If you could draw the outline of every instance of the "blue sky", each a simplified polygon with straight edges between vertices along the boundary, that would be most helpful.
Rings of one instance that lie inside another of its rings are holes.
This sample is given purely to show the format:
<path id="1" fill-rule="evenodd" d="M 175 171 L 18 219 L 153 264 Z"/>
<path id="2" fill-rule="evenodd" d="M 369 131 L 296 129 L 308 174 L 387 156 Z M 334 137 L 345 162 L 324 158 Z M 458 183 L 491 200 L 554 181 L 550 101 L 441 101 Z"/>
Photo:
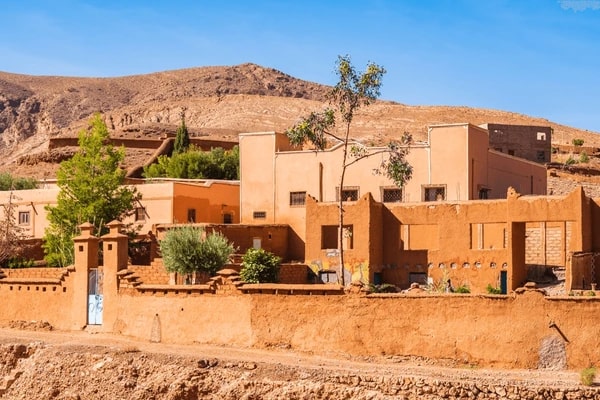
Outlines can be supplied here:
<path id="1" fill-rule="evenodd" d="M 334 65 L 338 54 L 348 54 L 359 69 L 371 60 L 387 68 L 382 89 L 382 98 L 412 105 L 446 105 L 480 107 L 522 113 L 600 133 L 600 0 L 336 0 L 277 1 L 273 0 L 182 1 L 44 0 L 13 1 L 0 0 L 2 25 L 0 40 L 0 70 L 22 74 L 102 77 L 132 75 L 199 66 L 234 65 L 249 62 L 277 69 L 298 78 L 326 84 L 335 83 Z"/>

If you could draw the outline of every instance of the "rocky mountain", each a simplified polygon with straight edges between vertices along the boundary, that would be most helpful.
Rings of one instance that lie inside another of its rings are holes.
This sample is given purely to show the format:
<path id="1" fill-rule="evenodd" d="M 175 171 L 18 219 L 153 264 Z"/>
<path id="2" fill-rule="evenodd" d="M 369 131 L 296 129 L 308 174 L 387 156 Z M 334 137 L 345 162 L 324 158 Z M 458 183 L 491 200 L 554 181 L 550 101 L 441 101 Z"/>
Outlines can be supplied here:
<path id="1" fill-rule="evenodd" d="M 78 131 L 84 127 L 92 114 L 99 111 L 103 114 L 114 137 L 145 137 L 175 132 L 180 120 L 181 109 L 185 109 L 186 122 L 192 134 L 237 141 L 237 133 L 257 131 L 283 131 L 308 112 L 321 109 L 326 103 L 327 86 L 300 80 L 273 69 L 250 64 L 236 66 L 195 68 L 116 78 L 85 78 L 23 75 L 0 72 L 0 170 L 20 171 L 15 167 L 18 159 L 47 151 L 49 139 L 53 137 L 75 137 Z M 583 138 L 587 146 L 600 146 L 600 135 L 538 118 L 512 112 L 464 107 L 438 106 L 412 106 L 389 101 L 379 101 L 358 113 L 354 124 L 353 135 L 369 144 L 379 144 L 400 136 L 404 132 L 409 130 L 417 140 L 426 140 L 428 124 L 467 122 L 479 124 L 488 122 L 552 126 L 554 130 L 554 141 L 566 144 L 573 138 Z M 35 172 L 24 170 L 23 174 L 40 175 L 40 167 Z"/>

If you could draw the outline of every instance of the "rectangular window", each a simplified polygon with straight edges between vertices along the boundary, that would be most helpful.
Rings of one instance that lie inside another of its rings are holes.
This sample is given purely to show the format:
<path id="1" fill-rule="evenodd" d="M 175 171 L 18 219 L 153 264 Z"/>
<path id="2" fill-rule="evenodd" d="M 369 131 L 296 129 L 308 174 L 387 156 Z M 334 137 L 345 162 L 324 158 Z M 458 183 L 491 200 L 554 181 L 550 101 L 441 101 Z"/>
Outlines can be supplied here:
<path id="1" fill-rule="evenodd" d="M 382 199 L 384 203 L 397 202 L 401 202 L 402 200 L 402 190 L 399 188 L 382 188 Z"/>
<path id="2" fill-rule="evenodd" d="M 546 157 L 545 155 L 545 151 L 541 150 L 542 151 L 538 150 L 536 154 L 536 156 L 537 160 L 542 162 L 545 161 Z"/>
<path id="3" fill-rule="evenodd" d="M 480 188 L 479 191 L 479 199 L 488 199 L 489 197 L 489 195 L 490 189 L 486 188 Z"/>
<path id="4" fill-rule="evenodd" d="M 546 133 L 544 132 L 537 132 L 537 140 L 540 141 L 546 141 Z"/>
<path id="5" fill-rule="evenodd" d="M 253 218 L 256 219 L 265 219 L 266 217 L 266 211 L 254 211 L 253 214 Z"/>
<path id="6" fill-rule="evenodd" d="M 290 206 L 304 206 L 305 204 L 306 193 L 305 191 L 301 191 L 299 192 L 290 192 L 290 198 L 289 202 Z"/>
<path id="7" fill-rule="evenodd" d="M 144 207 L 137 207 L 135 210 L 135 221 L 145 221 L 146 219 L 146 211 Z"/>
<path id="8" fill-rule="evenodd" d="M 515 156 L 515 150 L 511 149 L 509 149 L 508 152 L 509 155 L 514 156 Z"/>
<path id="9" fill-rule="evenodd" d="M 338 225 L 325 225 L 321 227 L 321 249 L 338 249 Z"/>
<path id="10" fill-rule="evenodd" d="M 30 212 L 28 211 L 20 211 L 18 215 L 19 221 L 19 225 L 29 225 L 30 223 Z"/>
<path id="11" fill-rule="evenodd" d="M 223 223 L 226 224 L 232 224 L 233 222 L 233 217 L 231 213 L 224 213 L 223 216 Z"/>
<path id="12" fill-rule="evenodd" d="M 191 223 L 195 223 L 196 221 L 196 209 L 188 209 L 188 222 Z"/>
<path id="13" fill-rule="evenodd" d="M 422 201 L 441 201 L 446 200 L 446 185 L 433 186 L 435 185 L 426 185 L 422 187 L 422 197 L 423 195 Z"/>
<path id="14" fill-rule="evenodd" d="M 359 187 L 357 186 L 347 186 L 349 187 L 344 187 L 341 192 L 341 194 L 343 201 L 357 201 L 359 197 Z M 337 187 L 336 190 L 336 201 L 339 201 L 339 187 Z"/>

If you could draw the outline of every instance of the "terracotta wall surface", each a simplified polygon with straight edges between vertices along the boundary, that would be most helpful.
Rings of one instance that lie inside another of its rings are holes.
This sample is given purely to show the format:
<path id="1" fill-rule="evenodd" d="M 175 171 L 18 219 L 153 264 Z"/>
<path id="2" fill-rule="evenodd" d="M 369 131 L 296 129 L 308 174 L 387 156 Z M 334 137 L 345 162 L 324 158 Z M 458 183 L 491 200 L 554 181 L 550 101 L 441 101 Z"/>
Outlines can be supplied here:
<path id="1" fill-rule="evenodd" d="M 435 358 L 447 358 L 474 365 L 504 368 L 538 368 L 542 357 L 552 367 L 582 368 L 600 361 L 598 354 L 590 351 L 596 346 L 600 329 L 594 322 L 600 307 L 600 301 L 592 297 L 547 299 L 537 291 L 527 291 L 517 296 L 469 296 L 455 294 L 432 296 L 384 295 L 368 297 L 352 296 L 314 296 L 260 295 L 223 296 L 208 295 L 181 296 L 120 295 L 118 319 L 113 329 L 122 334 L 150 340 L 158 329 L 162 342 L 177 343 L 197 342 L 260 347 L 284 347 L 316 354 L 331 353 L 362 355 L 411 355 Z"/>

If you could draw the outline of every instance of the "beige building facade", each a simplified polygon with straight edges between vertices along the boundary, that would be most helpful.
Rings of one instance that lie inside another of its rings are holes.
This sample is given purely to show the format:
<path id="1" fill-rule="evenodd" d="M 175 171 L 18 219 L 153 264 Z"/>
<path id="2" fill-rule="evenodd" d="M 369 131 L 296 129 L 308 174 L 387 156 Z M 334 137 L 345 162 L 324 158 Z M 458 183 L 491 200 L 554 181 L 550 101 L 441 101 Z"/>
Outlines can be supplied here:
<path id="1" fill-rule="evenodd" d="M 433 201 L 456 201 L 505 198 L 508 188 L 512 187 L 522 194 L 546 194 L 546 171 L 543 165 L 515 157 L 490 149 L 487 130 L 468 123 L 460 124 L 436 125 L 429 127 L 428 142 L 411 144 L 407 159 L 414 169 L 412 179 L 402 188 L 396 187 L 389 178 L 376 172 L 385 156 L 379 155 L 367 158 L 347 168 L 342 195 L 352 201 L 356 201 L 366 193 L 371 193 L 375 201 L 386 203 L 409 203 Z M 303 261 L 306 241 L 306 222 L 305 203 L 306 195 L 310 195 L 320 202 L 333 202 L 337 200 L 342 158 L 342 145 L 338 144 L 324 151 L 299 150 L 292 147 L 285 135 L 272 132 L 240 134 L 240 214 L 242 224 L 257 224 L 287 223 L 291 226 L 290 249 L 291 256 Z M 374 153 L 382 148 L 369 148 Z"/>
<path id="2" fill-rule="evenodd" d="M 221 224 L 234 224 L 240 222 L 239 207 L 239 181 L 196 180 L 188 182 L 174 181 L 151 181 L 133 185 L 143 197 L 136 205 L 134 214 L 126 219 L 123 223 L 133 223 L 139 227 L 142 234 L 152 231 L 157 224 L 165 224 L 195 222 L 201 222 Z M 46 206 L 56 206 L 56 201 L 59 190 L 55 185 L 46 185 L 42 188 L 9 192 L 0 192 L 0 204 L 7 205 L 12 202 L 13 208 L 13 217 L 25 237 L 33 239 L 42 239 L 48 224 Z M 4 208 L 0 213 L 0 218 L 5 219 Z"/>

